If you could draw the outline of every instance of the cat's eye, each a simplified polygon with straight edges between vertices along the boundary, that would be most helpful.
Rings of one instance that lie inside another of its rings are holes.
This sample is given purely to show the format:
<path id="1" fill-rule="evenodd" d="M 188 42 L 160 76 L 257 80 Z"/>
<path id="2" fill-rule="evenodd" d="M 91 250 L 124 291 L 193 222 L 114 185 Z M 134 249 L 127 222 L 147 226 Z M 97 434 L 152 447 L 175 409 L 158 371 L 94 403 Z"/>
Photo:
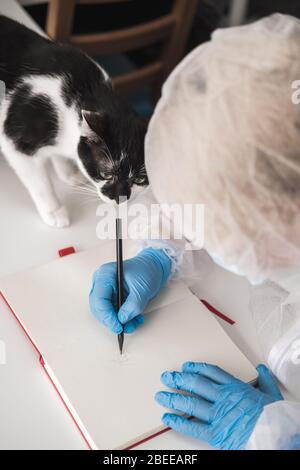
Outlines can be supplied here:
<path id="1" fill-rule="evenodd" d="M 110 181 L 114 178 L 112 177 L 114 176 L 110 175 L 104 173 L 100 173 L 100 176 L 103 180 Z"/>
<path id="2" fill-rule="evenodd" d="M 140 185 L 145 185 L 146 183 L 146 178 L 144 177 L 137 177 L 133 179 L 133 184 Z"/>

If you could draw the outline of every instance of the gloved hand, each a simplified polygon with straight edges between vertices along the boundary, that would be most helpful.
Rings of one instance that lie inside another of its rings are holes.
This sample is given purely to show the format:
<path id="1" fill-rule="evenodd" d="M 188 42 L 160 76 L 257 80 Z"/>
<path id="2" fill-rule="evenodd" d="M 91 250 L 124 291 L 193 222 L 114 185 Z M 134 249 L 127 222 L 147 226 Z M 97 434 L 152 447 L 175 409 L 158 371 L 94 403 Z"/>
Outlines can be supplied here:
<path id="1" fill-rule="evenodd" d="M 107 327 L 113 332 L 118 334 L 123 331 L 126 333 L 132 333 L 138 326 L 144 322 L 144 317 L 141 315 L 150 300 L 156 296 L 166 283 L 169 277 L 171 270 L 171 261 L 164 251 L 147 247 L 136 256 L 124 262 L 124 287 L 126 299 L 118 313 L 115 308 L 117 295 L 116 276 L 116 262 L 104 264 L 95 272 L 89 298 L 91 312 Z"/>
<path id="2" fill-rule="evenodd" d="M 283 399 L 276 382 L 268 369 L 263 365 L 258 366 L 259 377 L 257 389 L 237 379 L 221 369 L 215 366 L 203 363 L 186 362 L 182 368 L 182 372 L 164 372 L 161 377 L 162 382 L 171 388 L 188 392 L 189 396 L 176 393 L 162 392 L 157 393 L 155 397 L 157 402 L 167 408 L 181 412 L 193 418 L 189 419 L 183 416 L 169 413 L 164 414 L 162 420 L 165 425 L 177 431 L 205 441 L 215 448 L 226 450 L 232 449 L 236 450 L 244 448 L 264 407 L 273 402 Z"/>

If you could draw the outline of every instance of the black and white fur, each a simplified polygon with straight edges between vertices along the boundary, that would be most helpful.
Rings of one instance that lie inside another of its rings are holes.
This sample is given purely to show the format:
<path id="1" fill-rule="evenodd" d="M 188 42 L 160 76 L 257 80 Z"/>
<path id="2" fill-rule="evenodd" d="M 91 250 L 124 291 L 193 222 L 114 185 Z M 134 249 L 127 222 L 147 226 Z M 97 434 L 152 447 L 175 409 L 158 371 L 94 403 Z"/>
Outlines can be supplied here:
<path id="1" fill-rule="evenodd" d="M 144 165 L 144 140 L 146 127 L 141 119 L 113 90 L 110 79 L 105 71 L 89 57 L 75 48 L 50 41 L 9 18 L 0 15 L 0 79 L 4 81 L 6 86 L 6 95 L 0 111 L 0 144 L 2 152 L 28 190 L 43 221 L 50 226 L 61 227 L 69 225 L 69 217 L 66 209 L 60 202 L 50 180 L 47 161 L 51 160 L 59 178 L 68 183 L 76 186 L 88 180 L 93 183 L 100 197 L 106 201 L 116 200 L 120 196 L 130 198 L 132 194 L 148 183 Z"/>

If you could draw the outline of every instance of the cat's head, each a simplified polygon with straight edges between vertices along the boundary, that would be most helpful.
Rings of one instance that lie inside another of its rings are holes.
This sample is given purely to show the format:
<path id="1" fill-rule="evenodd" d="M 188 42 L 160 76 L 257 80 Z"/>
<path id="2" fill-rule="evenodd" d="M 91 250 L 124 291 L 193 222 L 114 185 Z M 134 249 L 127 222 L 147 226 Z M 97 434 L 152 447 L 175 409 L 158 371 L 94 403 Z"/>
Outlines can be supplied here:
<path id="1" fill-rule="evenodd" d="M 118 115 L 103 111 L 103 112 L 88 111 L 82 110 L 81 137 L 78 150 L 81 169 L 95 186 L 100 197 L 106 202 L 117 201 L 120 196 L 128 200 L 140 192 L 148 183 L 144 162 L 144 142 L 146 131 L 146 125 L 138 115 L 132 111 L 124 115 Z"/>

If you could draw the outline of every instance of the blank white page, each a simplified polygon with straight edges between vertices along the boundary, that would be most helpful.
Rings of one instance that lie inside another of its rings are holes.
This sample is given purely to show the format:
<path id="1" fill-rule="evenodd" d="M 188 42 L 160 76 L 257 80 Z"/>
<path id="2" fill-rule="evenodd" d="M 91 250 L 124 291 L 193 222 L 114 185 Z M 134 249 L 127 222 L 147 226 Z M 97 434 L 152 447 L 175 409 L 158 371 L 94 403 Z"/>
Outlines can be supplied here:
<path id="1" fill-rule="evenodd" d="M 145 324 L 132 335 L 125 335 L 123 357 L 119 355 L 117 337 L 100 324 L 90 313 L 88 299 L 93 271 L 104 262 L 113 260 L 115 256 L 114 242 L 106 242 L 93 249 L 57 260 L 41 267 L 0 280 L 0 289 L 42 354 L 48 371 L 93 448 L 105 449 L 124 448 L 162 429 L 160 419 L 164 410 L 153 401 L 155 392 L 161 390 L 160 375 L 164 370 L 180 369 L 182 363 L 188 360 L 210 362 L 218 365 L 246 382 L 253 382 L 256 378 L 256 370 L 230 339 L 214 317 L 181 282 L 173 282 L 148 306 Z M 126 243 L 124 247 L 125 258 L 134 253 L 134 244 Z"/>

